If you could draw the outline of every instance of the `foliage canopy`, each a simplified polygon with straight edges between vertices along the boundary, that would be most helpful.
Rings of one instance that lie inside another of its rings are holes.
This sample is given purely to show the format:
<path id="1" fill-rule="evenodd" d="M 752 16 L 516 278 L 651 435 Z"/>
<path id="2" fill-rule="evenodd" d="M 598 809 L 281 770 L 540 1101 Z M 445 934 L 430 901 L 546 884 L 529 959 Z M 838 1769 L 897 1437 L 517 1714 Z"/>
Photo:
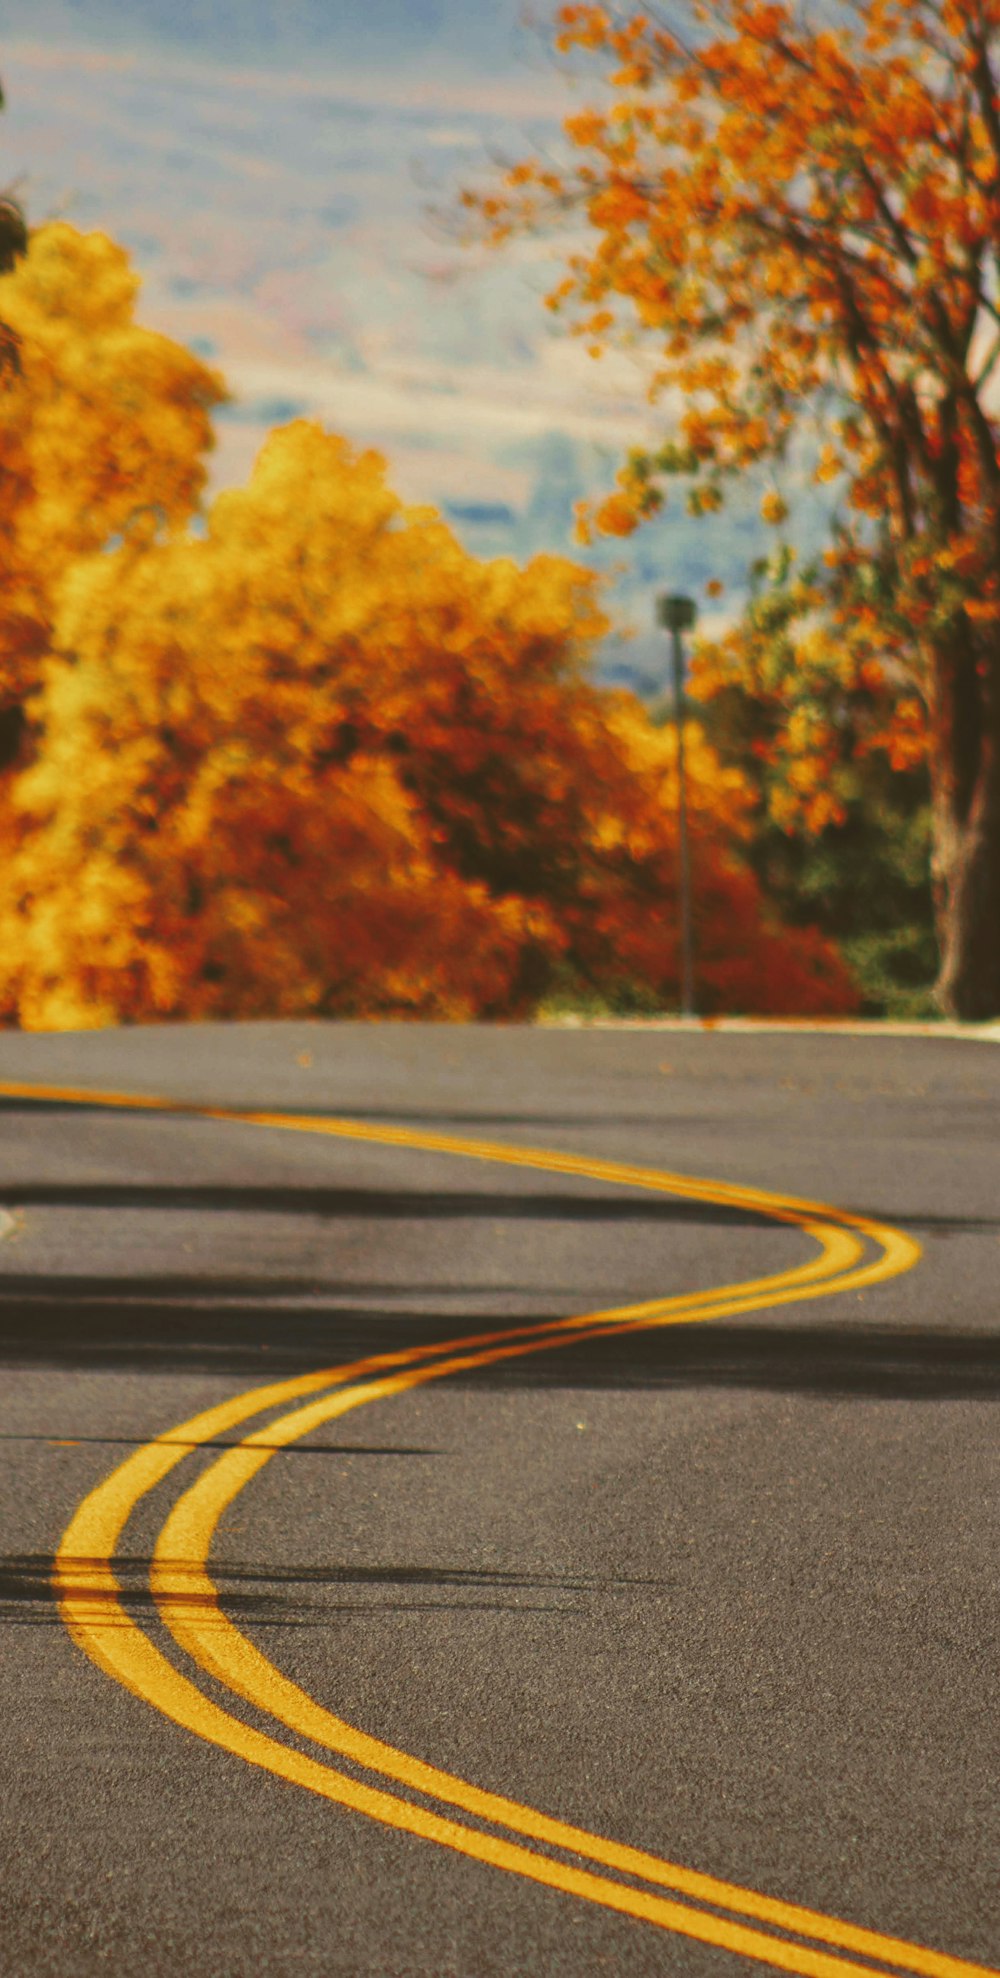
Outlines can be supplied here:
<path id="1" fill-rule="evenodd" d="M 955 1015 L 1000 1015 L 1000 459 L 993 393 L 1000 356 L 1000 8 L 997 0 L 872 0 L 814 15 L 778 0 L 692 0 L 670 18 L 582 3 L 560 8 L 558 45 L 594 58 L 605 84 L 600 104 L 567 120 L 568 163 L 527 159 L 487 193 L 465 195 L 492 237 L 582 214 L 590 232 L 551 298 L 598 352 L 612 338 L 638 333 L 657 355 L 651 394 L 680 391 L 679 424 L 664 446 L 631 456 L 596 520 L 608 532 L 626 534 L 661 502 L 664 474 L 693 473 L 696 509 L 718 507 L 727 476 L 783 454 L 798 422 L 820 414 L 827 435 L 816 473 L 847 488 L 841 522 L 827 556 L 826 592 L 835 620 L 866 635 L 890 664 L 906 726 L 914 696 L 924 703 L 932 784 L 935 882 L 942 953 L 941 1000 Z M 776 487 L 764 498 L 764 518 L 780 525 L 786 508 Z"/>
<path id="2" fill-rule="evenodd" d="M 0 401 L 5 461 L 4 613 L 0 634 L 1 691 L 26 725 L 0 783 L 0 1009 L 8 1021 L 47 1028 L 156 1017 L 327 1013 L 461 1016 L 529 1013 L 557 977 L 670 1002 L 676 982 L 675 744 L 629 695 L 604 693 L 588 679 L 587 658 L 604 627 L 595 578 L 564 558 L 478 563 L 429 509 L 406 508 L 387 486 L 383 462 L 300 419 L 270 435 L 247 486 L 218 495 L 195 532 L 220 379 L 188 352 L 134 323 L 135 279 L 119 247 L 59 224 L 33 233 L 27 258 L 0 282 L 0 303 L 23 339 L 23 372 Z M 835 1010 L 853 1006 L 851 981 L 830 945 L 813 930 L 784 931 L 766 909 L 742 850 L 750 799 L 744 778 L 701 740 L 692 753 L 693 812 L 699 873 L 701 986 L 705 1008 Z"/>

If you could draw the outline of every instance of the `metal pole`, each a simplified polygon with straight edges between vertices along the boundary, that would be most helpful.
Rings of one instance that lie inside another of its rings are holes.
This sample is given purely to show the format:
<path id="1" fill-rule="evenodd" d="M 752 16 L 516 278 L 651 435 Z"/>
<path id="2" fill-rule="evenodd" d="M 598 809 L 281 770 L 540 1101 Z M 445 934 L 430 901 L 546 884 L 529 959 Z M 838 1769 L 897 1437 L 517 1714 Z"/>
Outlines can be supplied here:
<path id="1" fill-rule="evenodd" d="M 688 821 L 685 743 L 686 705 L 684 678 L 682 632 L 676 623 L 672 629 L 674 698 L 677 733 L 678 813 L 681 945 L 681 1016 L 694 1018 L 695 1008 L 691 861 Z"/>
<path id="2" fill-rule="evenodd" d="M 656 618 L 658 623 L 670 631 L 672 640 L 674 700 L 677 731 L 679 891 L 681 946 L 681 1017 L 692 1018 L 695 1014 L 693 898 L 690 841 L 688 822 L 685 734 L 686 714 L 682 634 L 696 623 L 696 604 L 691 597 L 677 593 L 659 595 L 656 600 Z"/>

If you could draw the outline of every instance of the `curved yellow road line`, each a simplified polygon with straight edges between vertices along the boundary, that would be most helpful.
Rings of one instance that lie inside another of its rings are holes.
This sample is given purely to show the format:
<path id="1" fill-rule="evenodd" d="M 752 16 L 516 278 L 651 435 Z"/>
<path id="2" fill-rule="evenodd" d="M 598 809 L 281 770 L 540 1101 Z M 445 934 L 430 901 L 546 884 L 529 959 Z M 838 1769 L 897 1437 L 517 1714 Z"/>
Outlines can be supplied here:
<path id="1" fill-rule="evenodd" d="M 750 1210 L 798 1227 L 818 1242 L 821 1255 L 805 1265 L 737 1285 L 387 1354 L 257 1389 L 201 1414 L 134 1453 L 83 1501 L 63 1538 L 55 1573 L 64 1619 L 76 1641 L 103 1670 L 186 1728 L 261 1767 L 378 1820 L 542 1883 L 807 1978 L 868 1972 L 845 1951 L 930 1978 L 997 1978 L 985 1968 L 727 1883 L 580 1829 L 465 1782 L 344 1723 L 283 1676 L 222 1614 L 206 1564 L 213 1533 L 225 1508 L 276 1451 L 348 1410 L 459 1371 L 620 1331 L 704 1320 L 874 1285 L 911 1267 L 921 1253 L 913 1239 L 878 1222 L 796 1199 L 620 1163 L 351 1121 L 173 1105 L 170 1101 L 71 1089 L 2 1085 L 11 1096 L 177 1112 L 451 1154 L 656 1190 Z M 302 1754 L 230 1716 L 168 1662 L 122 1607 L 111 1562 L 126 1521 L 137 1504 L 185 1455 L 259 1413 L 308 1394 L 316 1396 L 226 1451 L 175 1504 L 158 1541 L 151 1578 L 161 1613 L 178 1643 L 201 1668 L 284 1726 L 352 1763 L 475 1820 L 503 1829 L 500 1835 L 459 1822 Z M 576 1856 L 568 1863 L 507 1839 L 510 1834 Z M 681 1902 L 613 1878 L 620 1873 L 672 1890 Z M 876 1244 L 882 1254 L 863 1264 L 864 1239 Z"/>

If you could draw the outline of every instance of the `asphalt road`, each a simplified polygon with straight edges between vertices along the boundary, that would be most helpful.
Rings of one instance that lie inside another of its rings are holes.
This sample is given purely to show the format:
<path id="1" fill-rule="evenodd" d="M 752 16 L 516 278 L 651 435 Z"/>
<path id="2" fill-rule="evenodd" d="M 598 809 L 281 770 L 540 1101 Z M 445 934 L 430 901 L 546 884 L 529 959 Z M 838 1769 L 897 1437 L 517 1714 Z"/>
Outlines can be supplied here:
<path id="1" fill-rule="evenodd" d="M 958 1978 L 964 1961 L 1000 1967 L 1000 1446 L 1000 1048 L 945 1038 L 277 1024 L 0 1039 L 0 1080 L 49 1090 L 2 1099 L 0 1287 L 0 1970 L 14 1978 L 126 1973 L 367 1978 L 715 1978 L 779 1968 L 818 1978 L 867 1968 Z M 60 1100 L 64 1087 L 295 1116 L 291 1127 Z M 742 1190 L 806 1198 L 890 1226 L 883 1244 L 830 1218 L 811 1234 Z M 433 1136 L 577 1156 L 560 1170 L 434 1149 Z M 557 1346 L 560 1319 L 673 1298 L 655 1325 L 610 1321 Z M 881 1258 L 894 1230 L 918 1239 L 920 1261 L 853 1284 L 850 1246 Z M 686 1297 L 815 1267 L 816 1280 L 688 1308 Z M 612 1172 L 610 1163 L 703 1179 L 693 1196 Z M 412 1135 L 399 1144 L 316 1131 L 333 1118 Z M 307 1376 L 363 1361 L 352 1382 Z M 313 1425 L 274 1426 L 315 1400 Z M 226 1453 L 258 1429 L 269 1448 Z M 489 1347 L 424 1352 L 487 1334 Z"/>

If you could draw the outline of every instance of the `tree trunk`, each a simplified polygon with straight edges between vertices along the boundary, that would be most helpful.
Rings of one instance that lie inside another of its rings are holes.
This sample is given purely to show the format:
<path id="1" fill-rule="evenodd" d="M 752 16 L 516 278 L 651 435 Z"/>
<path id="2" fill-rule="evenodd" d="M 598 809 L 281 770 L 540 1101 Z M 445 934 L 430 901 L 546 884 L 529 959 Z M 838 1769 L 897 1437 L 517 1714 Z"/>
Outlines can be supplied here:
<path id="1" fill-rule="evenodd" d="M 934 841 L 933 870 L 941 967 L 936 989 L 938 1004 L 947 1015 L 967 1022 L 1000 1018 L 1000 654 L 979 650 L 970 630 L 957 646 L 935 656 L 932 767 Z"/>

